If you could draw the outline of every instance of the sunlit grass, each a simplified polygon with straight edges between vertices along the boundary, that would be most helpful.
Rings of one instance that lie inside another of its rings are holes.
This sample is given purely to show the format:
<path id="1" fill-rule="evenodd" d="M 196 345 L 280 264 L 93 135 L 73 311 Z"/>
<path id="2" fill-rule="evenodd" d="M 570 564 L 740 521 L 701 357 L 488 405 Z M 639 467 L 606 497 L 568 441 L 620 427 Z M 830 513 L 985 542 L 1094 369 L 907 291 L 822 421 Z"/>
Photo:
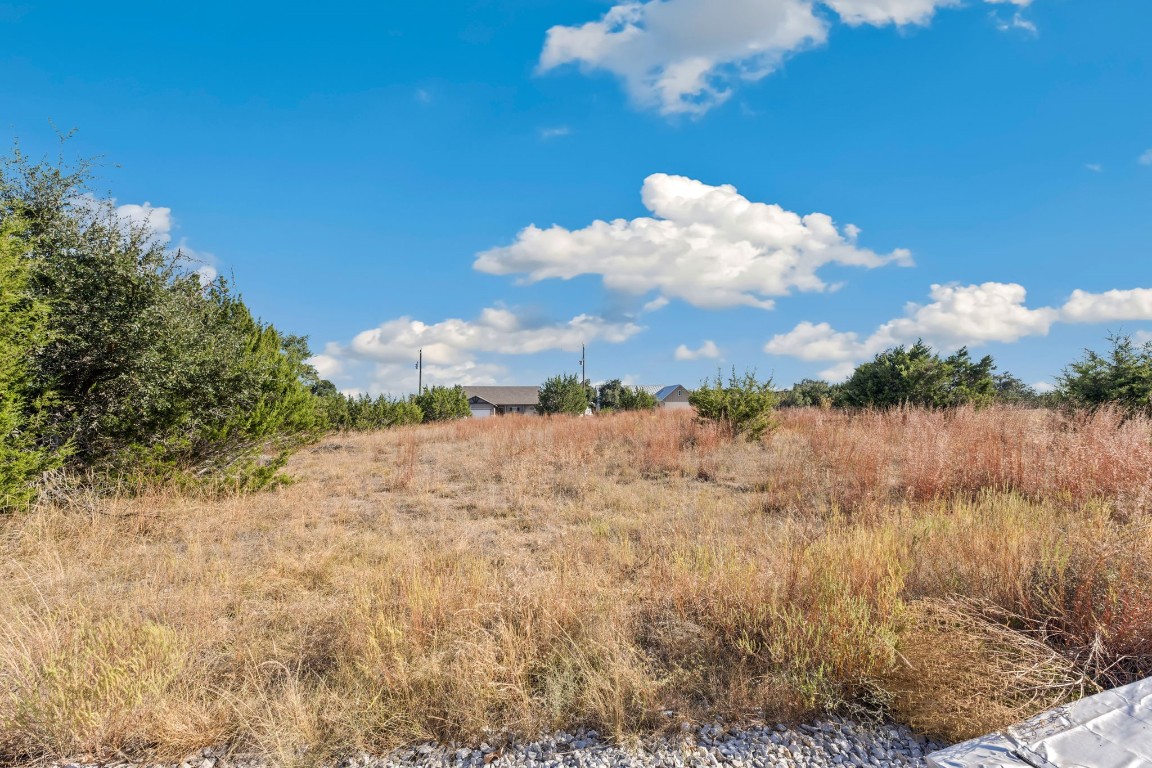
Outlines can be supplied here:
<path id="1" fill-rule="evenodd" d="M 837 707 L 861 714 L 892 713 L 926 731 L 953 737 L 992 727 L 1087 689 L 1152 671 L 1152 538 L 1147 527 L 1152 446 L 1150 423 L 1107 414 L 1073 419 L 1041 411 L 995 409 L 944 414 L 912 411 L 854 416 L 817 410 L 783 411 L 780 428 L 762 444 L 732 442 L 684 414 L 632 414 L 580 419 L 497 418 L 332 438 L 294 459 L 296 483 L 269 493 L 214 500 L 155 494 L 133 498 L 60 500 L 0 524 L 0 761 L 122 753 L 177 758 L 210 744 L 259 751 L 289 763 L 355 750 L 376 751 L 420 739 L 468 740 L 587 725 L 621 737 L 713 716 L 795 718 Z"/>

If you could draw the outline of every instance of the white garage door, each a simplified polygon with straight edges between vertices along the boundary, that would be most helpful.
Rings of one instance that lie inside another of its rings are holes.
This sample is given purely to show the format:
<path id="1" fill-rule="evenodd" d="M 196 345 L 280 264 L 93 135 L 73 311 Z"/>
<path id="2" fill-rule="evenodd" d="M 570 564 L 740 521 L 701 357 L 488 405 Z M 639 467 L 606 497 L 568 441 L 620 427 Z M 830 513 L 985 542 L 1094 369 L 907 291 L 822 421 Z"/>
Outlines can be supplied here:
<path id="1" fill-rule="evenodd" d="M 493 415 L 494 409 L 492 406 L 472 405 L 470 407 L 472 417 L 477 418 L 488 417 Z"/>

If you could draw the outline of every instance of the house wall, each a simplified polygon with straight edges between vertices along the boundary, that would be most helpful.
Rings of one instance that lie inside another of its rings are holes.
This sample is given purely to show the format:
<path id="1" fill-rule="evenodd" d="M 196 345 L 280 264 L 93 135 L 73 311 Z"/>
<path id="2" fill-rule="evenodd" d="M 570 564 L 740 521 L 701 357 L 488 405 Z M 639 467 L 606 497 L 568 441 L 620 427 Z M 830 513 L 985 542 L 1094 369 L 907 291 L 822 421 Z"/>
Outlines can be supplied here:
<path id="1" fill-rule="evenodd" d="M 497 409 L 497 413 L 503 415 L 507 414 L 516 415 L 534 415 L 536 411 L 535 405 L 523 404 L 518 405 L 512 404 L 501 406 Z"/>
<path id="2" fill-rule="evenodd" d="M 677 389 L 664 398 L 661 403 L 661 407 L 666 409 L 673 410 L 688 409 L 692 407 L 689 402 L 689 398 L 690 392 L 683 387 L 677 387 Z"/>

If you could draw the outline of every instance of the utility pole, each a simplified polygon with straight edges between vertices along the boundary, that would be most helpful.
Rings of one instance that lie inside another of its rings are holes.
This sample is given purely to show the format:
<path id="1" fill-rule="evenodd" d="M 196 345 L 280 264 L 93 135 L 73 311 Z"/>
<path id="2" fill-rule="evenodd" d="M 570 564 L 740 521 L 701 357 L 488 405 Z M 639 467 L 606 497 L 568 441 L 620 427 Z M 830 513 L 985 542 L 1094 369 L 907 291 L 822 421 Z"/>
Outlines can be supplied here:
<path id="1" fill-rule="evenodd" d="M 418 360 L 415 367 L 417 368 L 418 372 L 418 390 L 417 395 L 422 394 L 423 390 L 422 385 L 422 347 L 419 352 Z"/>
<path id="2" fill-rule="evenodd" d="M 586 347 L 582 342 L 580 363 L 581 369 L 581 379 L 580 383 L 582 388 L 583 388 L 589 385 L 586 373 Z"/>

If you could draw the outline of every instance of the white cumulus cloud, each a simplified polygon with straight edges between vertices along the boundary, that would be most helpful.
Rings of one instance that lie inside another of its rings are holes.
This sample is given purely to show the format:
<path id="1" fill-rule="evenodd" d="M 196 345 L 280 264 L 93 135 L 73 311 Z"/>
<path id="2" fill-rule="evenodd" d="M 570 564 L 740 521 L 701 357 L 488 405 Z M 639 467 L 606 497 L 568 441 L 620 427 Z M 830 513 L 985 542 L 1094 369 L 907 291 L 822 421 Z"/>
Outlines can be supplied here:
<path id="1" fill-rule="evenodd" d="M 491 307 L 483 310 L 476 320 L 452 318 L 435 323 L 427 323 L 408 317 L 400 317 L 359 333 L 348 344 L 328 343 L 323 354 L 312 357 L 311 362 L 322 374 L 341 375 L 355 364 L 374 364 L 371 392 L 415 391 L 417 378 L 415 364 L 422 349 L 424 365 L 424 384 L 464 385 L 502 383 L 507 371 L 502 365 L 480 359 L 484 354 L 527 355 L 552 350 L 578 352 L 583 343 L 623 343 L 642 331 L 643 327 L 632 322 L 614 322 L 583 313 L 565 322 L 545 324 L 527 324 L 514 311 L 501 307 Z"/>
<path id="2" fill-rule="evenodd" d="M 1074 323 L 1093 323 L 1132 320 L 1152 320 L 1152 289 L 1131 289 L 1127 290 L 1112 290 L 1101 293 L 1092 293 L 1075 289 L 1061 310 L 1062 320 Z"/>
<path id="3" fill-rule="evenodd" d="M 855 332 L 839 332 L 827 323 L 802 322 L 786 333 L 774 335 L 764 346 L 764 352 L 811 361 L 830 361 L 838 364 L 820 375 L 834 380 L 854 363 L 868 358 L 888 348 L 922 339 L 935 346 L 950 349 L 992 342 L 1012 343 L 1026 337 L 1046 335 L 1054 323 L 1100 323 L 1126 321 L 1152 321 L 1152 288 L 1119 289 L 1096 293 L 1075 289 L 1062 307 L 1029 308 L 1026 304 L 1026 289 L 1019 284 L 988 282 L 975 285 L 932 285 L 930 293 L 931 302 L 922 305 L 913 303 L 907 305 L 903 316 L 883 323 L 864 339 Z M 1139 342 L 1152 338 L 1152 332 L 1140 331 L 1132 337 Z"/>
<path id="4" fill-rule="evenodd" d="M 509 381 L 507 369 L 503 365 L 468 360 L 451 365 L 424 364 L 422 383 L 424 387 L 437 386 L 467 386 L 524 384 L 518 381 Z M 371 393 L 386 393 L 394 395 L 416 392 L 421 382 L 419 373 L 412 364 L 396 363 L 380 363 L 375 365 L 371 375 L 371 382 L 367 390 Z"/>
<path id="5" fill-rule="evenodd" d="M 846 25 L 893 25 L 927 24 L 938 9 L 961 5 L 961 0 L 721 0 L 625 0 L 612 6 L 600 19 L 573 26 L 557 25 L 548 30 L 539 65 L 542 72 L 572 63 L 586 70 L 604 70 L 620 78 L 632 99 L 641 107 L 654 108 L 665 114 L 700 114 L 728 99 L 737 83 L 762 79 L 777 69 L 788 55 L 826 42 L 830 22 L 822 7 L 832 10 Z M 985 0 L 1025 8 L 1030 0 Z M 1010 25 L 1031 25 L 1017 13 Z"/>
<path id="6" fill-rule="evenodd" d="M 608 289 L 638 295 L 655 292 L 665 299 L 679 299 L 698 307 L 714 309 L 737 306 L 774 307 L 772 297 L 788 295 L 795 291 L 822 291 L 829 287 L 817 274 L 821 267 L 832 264 L 873 268 L 891 264 L 912 265 L 911 253 L 901 248 L 885 255 L 857 246 L 858 228 L 849 225 L 840 230 L 829 216 L 820 212 L 802 216 L 776 205 L 751 202 L 730 185 L 714 186 L 681 176 L 654 173 L 643 182 L 642 200 L 653 216 L 629 220 L 597 221 L 577 231 L 555 225 L 545 230 L 532 225 L 521 231 L 512 245 L 480 253 L 473 266 L 479 271 L 500 275 L 522 275 L 526 283 L 598 274 Z"/>
<path id="7" fill-rule="evenodd" d="M 75 205 L 97 215 L 108 210 L 115 216 L 124 231 L 146 229 L 153 243 L 171 248 L 176 222 L 171 207 L 155 206 L 146 201 L 142 204 L 131 203 L 121 204 L 114 198 L 103 200 L 86 193 L 74 199 Z M 188 244 L 187 238 L 181 238 L 173 250 L 179 251 L 185 267 L 198 276 L 202 284 L 206 285 L 216 279 L 218 261 L 213 254 L 192 249 Z"/>
<path id="8" fill-rule="evenodd" d="M 135 227 L 146 226 L 150 228 L 155 238 L 161 242 L 168 242 L 171 238 L 171 232 L 173 225 L 172 208 L 152 206 L 148 201 L 142 204 L 127 204 L 116 206 L 116 213 L 119 218 Z"/>
<path id="9" fill-rule="evenodd" d="M 344 363 L 337 356 L 328 354 L 320 354 L 309 358 L 306 362 L 314 367 L 318 374 L 323 379 L 331 379 L 340 375 L 344 369 Z"/>
<path id="10" fill-rule="evenodd" d="M 1061 313 L 1053 308 L 1030 309 L 1025 305 L 1026 289 L 1018 284 L 988 282 L 976 285 L 933 285 L 930 292 L 931 302 L 923 305 L 912 303 L 907 305 L 904 316 L 884 323 L 865 339 L 852 332 L 839 332 L 827 323 L 802 322 L 787 333 L 774 336 L 763 348 L 770 354 L 786 355 L 809 361 L 836 361 L 843 364 L 868 358 L 885 349 L 921 339 L 938 346 L 953 348 L 991 342 L 1013 342 L 1028 336 L 1045 335 Z"/>
<path id="11" fill-rule="evenodd" d="M 730 97 L 729 83 L 741 79 L 756 80 L 770 73 L 788 53 L 826 40 L 827 23 L 815 14 L 812 4 L 806 0 L 650 0 L 646 2 L 624 2 L 611 7 L 601 19 L 576 26 L 553 26 L 548 32 L 539 67 L 544 71 L 574 62 L 588 69 L 604 69 L 622 78 L 630 95 L 639 105 L 656 108 L 666 114 L 703 112 Z"/>
<path id="12" fill-rule="evenodd" d="M 792 356 L 807 361 L 849 360 L 861 356 L 865 350 L 857 334 L 852 332 L 838 332 L 828 323 L 815 324 L 807 321 L 798 324 L 792 331 L 774 336 L 763 348 L 769 354 Z"/>
<path id="13" fill-rule="evenodd" d="M 827 0 L 827 5 L 834 9 L 844 22 L 851 25 L 869 24 L 878 26 L 889 24 L 903 25 L 912 24 L 927 24 L 938 8 L 960 5 L 960 0 Z"/>
<path id="14" fill-rule="evenodd" d="M 855 363 L 850 361 L 847 361 L 837 364 L 827 369 L 820 371 L 817 375 L 821 379 L 831 383 L 839 383 L 845 381 L 851 376 L 855 369 Z"/>
<path id="15" fill-rule="evenodd" d="M 1059 317 L 1059 312 L 1051 308 L 1028 309 L 1025 305 L 1026 289 L 1019 284 L 987 282 L 979 285 L 932 285 L 930 293 L 933 302 L 922 306 L 910 303 L 905 317 L 890 321 L 879 328 L 868 343 L 888 345 L 922 338 L 957 346 L 993 342 L 1014 342 L 1026 336 L 1046 335 L 1050 327 Z"/>
<path id="16" fill-rule="evenodd" d="M 481 352 L 505 354 L 532 354 L 548 350 L 578 351 L 582 343 L 601 341 L 620 344 L 642 330 L 641 326 L 630 322 L 614 323 L 598 317 L 582 314 L 564 323 L 538 326 L 524 325 L 517 315 L 505 308 L 485 308 L 477 320 L 448 319 L 431 325 L 407 316 L 388 321 L 375 328 L 356 334 L 347 350 L 357 357 L 385 362 L 415 360 L 418 350 L 423 349 L 424 360 L 431 364 L 458 364 Z"/>
<path id="17" fill-rule="evenodd" d="M 718 359 L 721 353 L 716 344 L 710 340 L 706 340 L 699 348 L 691 349 L 686 345 L 682 344 L 677 347 L 675 351 L 674 356 L 677 361 L 692 361 L 702 359 Z"/>

